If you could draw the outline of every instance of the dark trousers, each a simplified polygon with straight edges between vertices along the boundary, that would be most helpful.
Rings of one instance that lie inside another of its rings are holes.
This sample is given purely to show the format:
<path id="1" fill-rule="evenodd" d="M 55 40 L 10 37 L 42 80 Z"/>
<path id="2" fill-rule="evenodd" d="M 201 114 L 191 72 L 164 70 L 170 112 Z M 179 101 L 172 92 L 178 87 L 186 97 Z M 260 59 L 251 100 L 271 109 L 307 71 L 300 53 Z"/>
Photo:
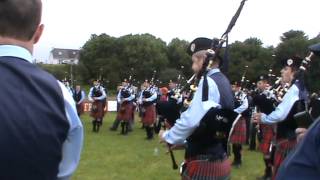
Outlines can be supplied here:
<path id="1" fill-rule="evenodd" d="M 256 150 L 256 142 L 257 130 L 255 126 L 257 125 L 255 124 L 251 125 L 252 128 L 250 130 L 249 137 L 250 135 L 249 142 L 249 150 Z"/>

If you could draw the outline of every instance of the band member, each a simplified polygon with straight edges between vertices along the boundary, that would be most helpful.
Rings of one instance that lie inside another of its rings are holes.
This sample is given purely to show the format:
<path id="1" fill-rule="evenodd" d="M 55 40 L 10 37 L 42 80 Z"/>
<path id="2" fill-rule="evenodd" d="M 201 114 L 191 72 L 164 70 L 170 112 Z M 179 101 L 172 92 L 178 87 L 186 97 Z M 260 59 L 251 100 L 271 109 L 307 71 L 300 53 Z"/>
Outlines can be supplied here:
<path id="1" fill-rule="evenodd" d="M 158 110 L 160 109 L 158 107 L 159 103 L 164 103 L 168 102 L 169 96 L 168 98 L 169 92 L 169 91 L 167 87 L 163 87 L 161 88 L 160 89 L 160 94 L 161 92 L 160 98 L 156 105 L 157 118 L 154 129 L 156 134 L 158 134 L 163 126 L 164 128 L 165 126 L 165 118 L 160 114 Z"/>
<path id="2" fill-rule="evenodd" d="M 176 97 L 176 91 L 178 90 L 177 87 L 177 83 L 173 81 L 170 81 L 169 86 L 168 100 L 172 102 L 172 103 L 176 103 L 178 107 L 179 106 L 182 106 L 183 98 L 182 96 Z"/>
<path id="3" fill-rule="evenodd" d="M 142 121 L 143 125 L 146 130 L 147 138 L 149 140 L 153 139 L 153 131 L 154 124 L 156 120 L 156 115 L 155 102 L 157 98 L 157 94 L 154 88 L 152 88 L 152 87 L 148 81 L 146 80 L 143 85 L 144 87 L 139 100 L 142 105 L 142 110 L 141 108 L 142 114 Z"/>
<path id="4" fill-rule="evenodd" d="M 120 121 L 122 129 L 121 134 L 125 135 L 128 134 L 129 128 L 132 123 L 134 115 L 134 111 L 135 107 L 133 103 L 133 101 L 135 97 L 133 89 L 129 86 L 131 85 L 129 84 L 125 81 L 123 88 L 122 88 L 118 94 L 117 99 L 118 102 L 120 102 L 120 108 L 118 112 L 116 120 Z"/>
<path id="5" fill-rule="evenodd" d="M 315 180 L 319 179 L 320 175 L 320 170 L 319 172 L 320 167 L 319 158 L 320 160 L 319 152 L 320 148 L 319 144 L 320 134 L 320 118 L 317 118 L 314 122 L 308 129 L 308 131 L 300 131 L 301 128 L 297 129 L 296 132 L 298 134 L 298 138 L 302 136 L 302 140 L 298 144 L 293 153 L 290 154 L 282 164 L 276 179 L 278 180 L 293 179 L 302 179 Z M 320 57 L 320 43 L 308 47 L 312 52 Z"/>
<path id="6" fill-rule="evenodd" d="M 241 114 L 241 116 L 237 123 L 235 125 L 233 133 L 231 134 L 230 143 L 232 143 L 232 147 L 234 156 L 234 160 L 232 164 L 234 166 L 238 168 L 240 167 L 242 163 L 241 152 L 242 148 L 242 144 L 246 144 L 246 121 L 247 115 L 246 117 L 245 113 L 248 109 L 249 105 L 248 103 L 247 94 L 241 90 L 241 86 L 240 84 L 236 84 L 232 86 L 235 94 L 235 107 L 234 112 L 238 113 L 236 114 Z"/>
<path id="7" fill-rule="evenodd" d="M 248 150 L 251 151 L 255 151 L 257 149 L 257 145 L 256 140 L 257 140 L 256 135 L 257 137 L 257 131 L 256 124 L 252 122 L 252 114 L 255 108 L 253 102 L 253 97 L 255 94 L 254 90 L 249 90 L 251 91 L 248 91 L 249 111 L 249 116 L 250 118 L 247 123 L 247 139 L 249 147 Z"/>
<path id="8" fill-rule="evenodd" d="M 300 112 L 305 110 L 305 104 L 307 100 L 307 92 L 305 88 L 301 79 L 295 79 L 295 76 L 301 64 L 302 58 L 295 57 L 283 61 L 283 67 L 281 71 L 282 83 L 291 85 L 288 91 L 283 98 L 282 101 L 273 112 L 268 115 L 264 113 L 256 113 L 254 116 L 255 121 L 259 123 L 268 124 L 277 124 L 276 137 L 276 146 L 275 155 L 273 163 L 274 163 L 273 180 L 278 172 L 278 169 L 283 161 L 296 145 L 296 138 L 295 131 L 297 128 L 297 124 L 294 118 L 294 115 Z"/>
<path id="9" fill-rule="evenodd" d="M 121 97 L 121 91 L 123 88 L 127 86 L 127 80 L 125 79 L 117 88 L 117 112 L 118 114 L 120 109 L 121 103 L 121 98 L 118 97 Z M 116 116 L 116 118 L 113 123 L 111 127 L 110 126 L 110 131 L 117 131 L 118 128 L 121 122 L 118 118 L 117 120 L 118 116 Z"/>
<path id="10" fill-rule="evenodd" d="M 93 117 L 93 122 L 92 120 L 93 126 L 93 132 L 99 132 L 100 127 L 102 124 L 103 119 L 104 115 L 104 106 L 106 99 L 106 93 L 103 87 L 101 86 L 99 81 L 97 80 L 96 79 L 93 83 L 94 86 L 90 89 L 90 91 L 88 95 L 88 99 L 92 102 L 91 117 Z"/>
<path id="11" fill-rule="evenodd" d="M 172 128 L 167 131 L 158 133 L 162 141 L 174 146 L 186 147 L 185 158 L 185 163 L 182 174 L 182 179 L 230 179 L 231 166 L 226 153 L 225 142 L 225 130 L 223 124 L 227 122 L 232 124 L 232 122 L 225 119 L 221 120 L 222 115 L 217 116 L 219 111 L 227 110 L 227 112 L 233 112 L 234 106 L 234 102 L 233 95 L 229 80 L 220 72 L 219 68 L 222 63 L 222 58 L 212 58 L 213 54 L 212 50 L 208 50 L 214 42 L 206 38 L 196 38 L 189 46 L 189 52 L 192 56 L 192 68 L 194 72 L 200 76 L 203 75 L 198 85 L 198 90 L 196 90 L 191 103 L 187 110 L 183 112 Z M 209 72 L 202 74 L 206 69 L 209 68 Z"/>
<path id="12" fill-rule="evenodd" d="M 160 88 L 160 97 L 159 101 L 168 101 L 169 95 L 169 91 L 167 87 L 164 87 Z"/>
<path id="13" fill-rule="evenodd" d="M 82 90 L 80 85 L 78 85 L 77 84 L 76 89 L 74 92 L 73 97 L 75 101 L 78 115 L 80 118 L 81 113 L 82 115 L 84 111 L 84 104 L 85 96 L 86 96 L 84 91 Z"/>
<path id="14" fill-rule="evenodd" d="M 1 74 L 0 79 L 0 96 L 1 102 L 0 115 L 1 119 L 0 124 L 0 147 L 0 180 L 62 180 L 71 179 L 72 175 L 77 168 L 80 158 L 83 140 L 83 126 L 77 114 L 74 101 L 72 97 L 64 85 L 51 75 L 34 64 L 33 50 L 36 43 L 40 40 L 44 27 L 41 23 L 42 5 L 42 0 L 0 0 L 0 70 Z"/>
<path id="15" fill-rule="evenodd" d="M 260 143 L 259 148 L 262 153 L 263 153 L 263 157 L 265 165 L 265 173 L 262 177 L 258 178 L 262 180 L 267 180 L 272 178 L 272 141 L 274 140 L 275 134 L 275 125 L 261 124 L 258 126 L 259 130 L 259 139 Z M 257 111 L 266 113 L 268 114 L 272 112 L 275 108 L 276 102 L 272 93 L 273 92 L 268 91 L 269 85 L 269 77 L 265 75 L 263 75 L 258 77 L 257 84 L 257 91 L 253 99 L 253 103 L 256 108 Z"/>

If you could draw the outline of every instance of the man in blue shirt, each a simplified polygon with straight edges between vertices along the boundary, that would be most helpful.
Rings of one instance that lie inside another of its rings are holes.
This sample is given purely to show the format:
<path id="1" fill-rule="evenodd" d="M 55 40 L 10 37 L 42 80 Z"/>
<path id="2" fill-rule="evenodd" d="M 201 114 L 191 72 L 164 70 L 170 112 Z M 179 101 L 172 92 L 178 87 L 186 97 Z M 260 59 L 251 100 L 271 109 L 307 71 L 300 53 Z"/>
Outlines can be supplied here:
<path id="1" fill-rule="evenodd" d="M 222 63 L 221 58 L 214 58 L 214 51 L 209 49 L 214 43 L 211 39 L 205 38 L 196 38 L 189 46 L 189 54 L 192 55 L 192 69 L 197 75 L 199 79 L 198 87 L 194 95 L 191 103 L 187 110 L 183 112 L 172 128 L 166 132 L 161 131 L 159 134 L 161 141 L 165 142 L 171 145 L 178 146 L 186 145 L 185 160 L 185 164 L 182 174 L 182 179 L 214 179 L 225 180 L 230 179 L 231 166 L 226 153 L 225 143 L 226 131 L 222 127 L 225 122 L 233 122 L 222 118 L 217 112 L 220 110 L 228 110 L 228 114 L 234 111 L 234 99 L 229 80 L 220 72 L 219 68 Z M 207 73 L 203 73 L 203 70 L 208 71 Z"/>
<path id="2" fill-rule="evenodd" d="M 90 115 L 93 119 L 92 123 L 93 125 L 93 132 L 99 132 L 100 126 L 102 125 L 104 116 L 105 114 L 104 110 L 106 102 L 107 95 L 105 90 L 101 85 L 99 80 L 95 80 L 93 83 L 93 87 L 91 87 L 89 92 L 88 97 L 89 101 L 92 102 L 92 106 Z"/>
<path id="3" fill-rule="evenodd" d="M 296 148 L 286 159 L 281 166 L 278 174 L 276 178 L 278 180 L 287 180 L 285 179 L 296 180 L 304 179 L 311 180 L 318 180 L 320 177 L 320 123 L 319 118 L 315 120 L 314 124 L 310 127 L 306 133 L 300 128 L 296 130 L 297 133 L 301 132 L 305 135 L 299 143 Z M 320 56 L 320 43 L 313 45 L 308 48 L 315 54 Z M 298 140 L 300 139 L 298 134 Z"/>
<path id="4" fill-rule="evenodd" d="M 57 81 L 53 76 L 42 70 L 32 63 L 33 59 L 32 55 L 34 45 L 39 41 L 45 25 L 40 24 L 41 18 L 42 5 L 41 0 L 0 0 L 0 82 L 1 86 L 0 91 L 0 119 L 0 179 L 7 180 L 65 180 L 69 179 L 77 167 L 79 162 L 83 139 L 83 127 L 78 117 L 73 98 L 63 84 Z"/>
<path id="5" fill-rule="evenodd" d="M 75 90 L 73 94 L 73 97 L 75 101 L 76 105 L 76 107 L 78 114 L 79 118 L 80 117 L 82 113 L 83 115 L 84 109 L 84 101 L 86 96 L 84 90 L 82 90 L 80 85 L 77 85 Z"/>

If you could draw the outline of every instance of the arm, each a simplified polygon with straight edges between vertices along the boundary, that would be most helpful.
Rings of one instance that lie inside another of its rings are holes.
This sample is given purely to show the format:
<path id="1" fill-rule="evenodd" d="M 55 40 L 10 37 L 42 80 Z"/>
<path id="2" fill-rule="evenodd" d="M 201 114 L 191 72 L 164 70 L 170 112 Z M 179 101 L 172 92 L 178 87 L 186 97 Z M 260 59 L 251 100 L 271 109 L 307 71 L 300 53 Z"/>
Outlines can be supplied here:
<path id="1" fill-rule="evenodd" d="M 92 98 L 93 87 L 92 89 L 91 87 L 88 95 L 89 102 L 90 101 L 94 101 Z"/>
<path id="2" fill-rule="evenodd" d="M 121 103 L 121 91 L 120 89 L 117 95 L 117 102 L 120 103 Z"/>
<path id="3" fill-rule="evenodd" d="M 70 127 L 67 138 L 63 145 L 62 154 L 62 159 L 59 166 L 59 171 L 57 176 L 58 180 L 66 180 L 70 179 L 70 178 L 76 169 L 79 163 L 80 157 L 81 152 L 83 144 L 83 127 L 81 122 L 77 114 L 77 112 L 75 108 L 75 105 L 67 89 L 60 83 L 60 87 L 61 87 L 64 98 L 65 106 L 66 116 L 70 124 Z"/>
<path id="4" fill-rule="evenodd" d="M 84 91 L 82 89 L 81 94 L 82 94 L 81 97 L 82 97 L 81 100 L 77 103 L 80 104 L 85 100 L 85 96 L 86 96 Z"/>
<path id="5" fill-rule="evenodd" d="M 246 96 L 242 99 L 242 103 L 241 106 L 237 107 L 239 108 L 234 109 L 234 112 L 238 113 L 239 114 L 240 114 L 247 110 L 249 106 L 248 100 Z"/>
<path id="6" fill-rule="evenodd" d="M 152 96 L 148 98 L 144 99 L 148 102 L 151 102 L 157 99 L 157 95 L 156 91 L 154 91 Z"/>
<path id="7" fill-rule="evenodd" d="M 210 108 L 214 107 L 218 107 L 220 106 L 217 102 L 221 101 L 220 100 L 220 95 L 217 86 L 213 80 L 208 78 L 209 92 L 209 100 L 205 102 L 202 102 L 202 86 L 203 80 L 200 81 L 198 89 L 195 94 L 191 104 L 187 110 L 183 113 L 181 115 L 180 119 L 177 120 L 175 124 L 170 130 L 165 132 L 162 137 L 165 141 L 171 144 L 184 144 L 185 140 L 189 137 L 198 126 L 202 118 L 203 118 Z"/>
<path id="8" fill-rule="evenodd" d="M 106 92 L 105 91 L 101 86 L 100 88 L 100 92 L 103 94 L 99 97 L 96 97 L 96 100 L 101 100 L 106 99 L 107 95 L 106 97 Z"/>
<path id="9" fill-rule="evenodd" d="M 286 118 L 296 101 L 299 100 L 299 90 L 296 85 L 293 85 L 289 90 L 285 96 L 284 96 L 283 100 L 276 108 L 271 114 L 267 115 L 262 113 L 261 118 L 261 122 L 267 124 L 274 124 L 282 121 Z"/>
<path id="10" fill-rule="evenodd" d="M 134 93 L 133 95 L 132 93 L 130 97 L 123 99 L 126 101 L 132 101 L 135 97 Z"/>

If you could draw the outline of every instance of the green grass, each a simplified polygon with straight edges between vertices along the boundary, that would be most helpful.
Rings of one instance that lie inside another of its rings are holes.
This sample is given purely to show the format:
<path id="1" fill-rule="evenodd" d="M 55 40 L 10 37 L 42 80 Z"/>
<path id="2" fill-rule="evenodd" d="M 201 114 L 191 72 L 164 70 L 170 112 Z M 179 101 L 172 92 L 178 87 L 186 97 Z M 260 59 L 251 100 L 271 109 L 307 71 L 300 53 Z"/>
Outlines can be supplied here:
<path id="1" fill-rule="evenodd" d="M 123 136 L 119 135 L 119 132 L 112 132 L 108 130 L 115 117 L 115 113 L 108 113 L 105 118 L 103 126 L 98 134 L 91 132 L 92 129 L 90 117 L 87 115 L 82 116 L 85 132 L 85 138 L 84 147 L 82 152 L 80 164 L 72 179 L 75 180 L 176 180 L 180 179 L 178 171 L 172 169 L 170 157 L 166 152 L 165 147 L 161 144 L 158 143 L 158 138 L 152 141 L 145 140 L 145 131 L 140 129 L 141 125 L 138 121 L 138 117 L 136 120 L 134 131 L 127 136 Z M 243 164 L 241 168 L 232 170 L 232 179 L 241 180 L 253 180 L 258 176 L 262 175 L 263 171 L 262 153 L 244 151 Z M 174 151 L 178 163 L 183 162 L 183 151 Z M 154 152 L 158 148 L 158 154 Z M 244 147 L 245 151 L 248 147 Z"/>

